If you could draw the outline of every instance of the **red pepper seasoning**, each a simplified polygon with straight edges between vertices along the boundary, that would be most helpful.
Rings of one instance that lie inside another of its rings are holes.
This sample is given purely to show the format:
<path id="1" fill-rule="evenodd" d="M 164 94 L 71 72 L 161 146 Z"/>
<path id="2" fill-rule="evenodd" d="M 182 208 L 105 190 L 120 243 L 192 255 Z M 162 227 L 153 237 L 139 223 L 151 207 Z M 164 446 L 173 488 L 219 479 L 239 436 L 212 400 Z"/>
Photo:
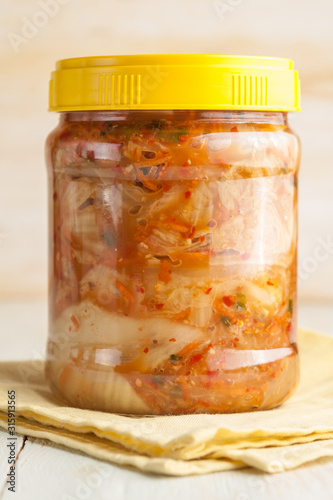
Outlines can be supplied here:
<path id="1" fill-rule="evenodd" d="M 234 303 L 234 301 L 228 296 L 224 296 L 222 300 L 223 300 L 224 304 L 228 307 L 231 307 Z"/>

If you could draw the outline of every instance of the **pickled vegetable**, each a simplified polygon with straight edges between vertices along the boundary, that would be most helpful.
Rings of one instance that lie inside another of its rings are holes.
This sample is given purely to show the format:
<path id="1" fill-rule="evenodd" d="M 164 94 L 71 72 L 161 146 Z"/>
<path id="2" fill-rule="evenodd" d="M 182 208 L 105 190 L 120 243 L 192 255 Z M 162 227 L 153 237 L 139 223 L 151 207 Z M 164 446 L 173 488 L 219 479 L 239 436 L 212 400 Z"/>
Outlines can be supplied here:
<path id="1" fill-rule="evenodd" d="M 63 117 L 60 126 L 49 138 L 50 183 L 54 208 L 50 222 L 52 240 L 50 264 L 51 286 L 51 323 L 47 372 L 54 391 L 68 402 L 80 407 L 135 414 L 162 414 L 234 412 L 268 408 L 280 403 L 293 391 L 298 375 L 296 336 L 296 254 L 297 221 L 296 208 L 299 146 L 282 113 L 226 112 L 133 112 L 69 113 Z"/>

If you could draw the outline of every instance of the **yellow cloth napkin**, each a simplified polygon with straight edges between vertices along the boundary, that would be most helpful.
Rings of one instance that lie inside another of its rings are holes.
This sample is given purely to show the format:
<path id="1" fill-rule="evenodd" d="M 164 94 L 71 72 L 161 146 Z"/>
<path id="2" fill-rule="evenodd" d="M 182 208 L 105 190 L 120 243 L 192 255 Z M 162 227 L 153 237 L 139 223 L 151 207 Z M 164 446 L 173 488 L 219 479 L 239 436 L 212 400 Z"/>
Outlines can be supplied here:
<path id="1" fill-rule="evenodd" d="M 0 427 L 7 430 L 7 393 L 11 390 L 16 390 L 16 433 L 47 439 L 101 459 L 138 468 L 144 471 L 173 475 L 200 474 L 243 467 L 252 466 L 267 472 L 277 472 L 297 467 L 302 464 L 326 456 L 333 456 L 333 338 L 308 331 L 300 331 L 299 342 L 301 361 L 301 379 L 299 387 L 291 399 L 280 407 L 272 410 L 241 414 L 213 415 L 202 414 L 196 415 L 153 417 L 132 417 L 60 406 L 50 393 L 44 378 L 44 364 L 40 362 L 10 362 L 0 363 Z"/>

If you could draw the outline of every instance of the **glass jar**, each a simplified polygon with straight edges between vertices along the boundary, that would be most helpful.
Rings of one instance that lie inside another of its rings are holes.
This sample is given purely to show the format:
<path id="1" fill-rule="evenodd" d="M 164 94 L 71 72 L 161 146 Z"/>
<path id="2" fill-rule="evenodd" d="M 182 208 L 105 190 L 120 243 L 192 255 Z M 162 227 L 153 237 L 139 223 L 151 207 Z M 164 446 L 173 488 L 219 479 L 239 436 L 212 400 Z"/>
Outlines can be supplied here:
<path id="1" fill-rule="evenodd" d="M 131 414 L 167 414 L 241 412 L 273 407 L 286 400 L 297 384 L 299 367 L 296 342 L 297 184 L 300 150 L 298 137 L 289 129 L 286 110 L 298 110 L 297 89 L 290 84 L 294 108 L 290 102 L 274 104 L 274 72 L 277 68 L 297 81 L 294 71 L 287 60 L 255 58 L 261 72 L 267 71 L 264 103 L 247 103 L 255 81 L 248 76 L 238 101 L 240 82 L 234 89 L 231 104 L 227 95 L 217 98 L 212 89 L 216 77 L 224 78 L 231 63 L 230 56 L 188 56 L 202 80 L 196 95 L 185 95 L 186 84 L 179 98 L 183 104 L 172 102 L 165 104 L 168 84 L 171 92 L 176 73 L 184 66 L 184 56 L 131 56 L 132 65 L 146 71 L 153 57 L 159 58 L 162 81 L 151 90 L 148 84 L 139 87 L 143 101 L 129 102 L 138 89 L 127 87 L 129 104 L 124 103 L 124 95 L 117 84 L 117 71 L 130 71 L 121 58 L 84 58 L 59 62 L 51 87 L 51 108 L 61 112 L 60 124 L 47 138 L 47 156 L 49 180 L 50 280 L 50 325 L 46 374 L 54 393 L 64 402 L 77 407 Z M 92 68 L 102 84 L 88 95 L 86 81 Z M 253 71 L 253 58 L 239 58 L 240 71 Z M 71 68 L 72 74 L 73 93 L 61 86 Z M 219 61 L 218 71 L 210 78 L 206 70 Z M 157 94 L 164 106 L 156 104 Z"/>

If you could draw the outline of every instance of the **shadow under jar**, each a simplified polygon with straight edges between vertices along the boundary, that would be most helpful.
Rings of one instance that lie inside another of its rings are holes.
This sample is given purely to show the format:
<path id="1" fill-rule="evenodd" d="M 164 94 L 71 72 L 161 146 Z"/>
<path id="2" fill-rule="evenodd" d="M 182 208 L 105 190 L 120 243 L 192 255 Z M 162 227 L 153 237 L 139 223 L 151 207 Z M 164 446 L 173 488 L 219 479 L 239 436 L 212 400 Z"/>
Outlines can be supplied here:
<path id="1" fill-rule="evenodd" d="M 62 112 L 59 125 L 47 138 L 47 156 L 49 180 L 50 280 L 50 325 L 46 373 L 54 393 L 64 402 L 77 407 L 129 414 L 172 414 L 238 412 L 270 408 L 279 404 L 289 396 L 297 384 L 299 367 L 296 339 L 297 179 L 300 149 L 298 137 L 289 129 L 286 112 L 266 110 L 99 109 Z"/>

